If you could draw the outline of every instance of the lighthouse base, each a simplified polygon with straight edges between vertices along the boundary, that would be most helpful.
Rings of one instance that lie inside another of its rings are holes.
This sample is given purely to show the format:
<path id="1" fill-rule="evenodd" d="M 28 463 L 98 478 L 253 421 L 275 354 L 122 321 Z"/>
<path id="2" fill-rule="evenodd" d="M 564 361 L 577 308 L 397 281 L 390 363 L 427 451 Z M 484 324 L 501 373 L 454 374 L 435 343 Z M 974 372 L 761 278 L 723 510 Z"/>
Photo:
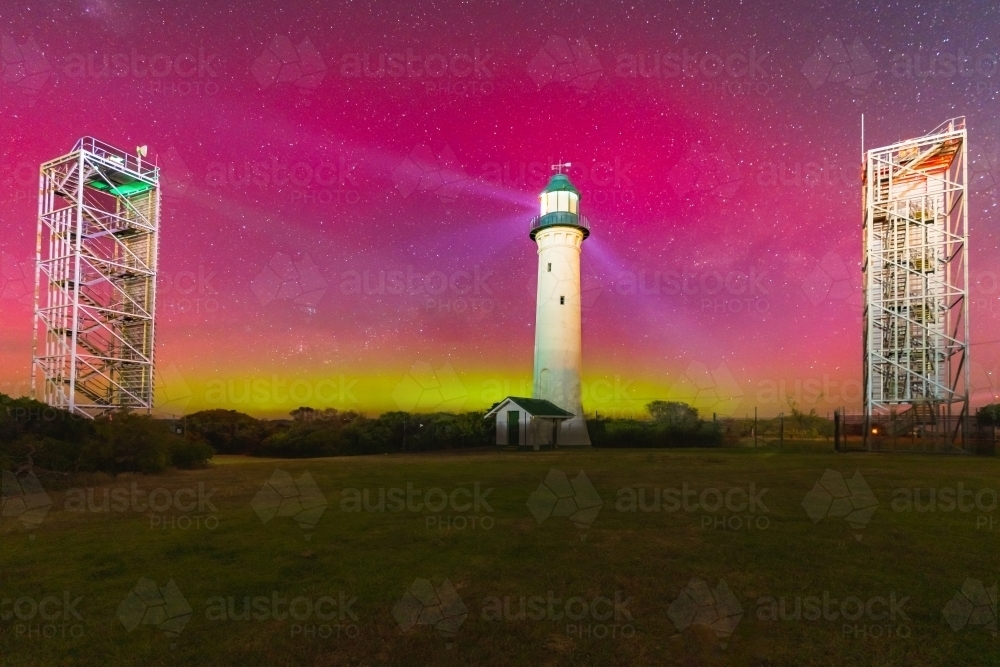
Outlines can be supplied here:
<path id="1" fill-rule="evenodd" d="M 576 448 L 590 448 L 592 445 L 587 428 L 586 422 L 582 415 L 582 410 L 578 410 L 577 415 L 570 419 L 565 420 L 561 424 L 557 439 L 557 447 Z"/>

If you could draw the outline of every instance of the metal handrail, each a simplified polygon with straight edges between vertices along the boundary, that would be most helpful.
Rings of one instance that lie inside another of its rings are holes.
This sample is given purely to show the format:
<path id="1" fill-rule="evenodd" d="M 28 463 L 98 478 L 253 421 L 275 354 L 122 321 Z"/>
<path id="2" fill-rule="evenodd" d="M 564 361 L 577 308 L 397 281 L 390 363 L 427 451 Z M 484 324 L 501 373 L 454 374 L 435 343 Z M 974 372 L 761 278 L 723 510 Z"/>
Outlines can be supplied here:
<path id="1" fill-rule="evenodd" d="M 930 136 L 939 134 L 945 131 L 951 132 L 965 129 L 965 116 L 959 116 L 946 120 L 933 129 L 925 134 L 924 136 Z"/>
<path id="2" fill-rule="evenodd" d="M 585 216 L 580 215 L 567 212 L 557 211 L 542 215 L 536 216 L 530 220 L 530 231 L 534 231 L 539 228 L 543 227 L 564 225 L 578 227 L 586 230 L 589 234 L 590 226 L 589 219 Z"/>
<path id="3" fill-rule="evenodd" d="M 145 177 L 153 177 L 157 175 L 158 168 L 152 161 L 145 161 L 138 156 L 100 141 L 89 135 L 80 139 L 74 147 L 74 151 L 81 149 L 93 154 L 100 158 L 119 165 L 127 170 Z"/>

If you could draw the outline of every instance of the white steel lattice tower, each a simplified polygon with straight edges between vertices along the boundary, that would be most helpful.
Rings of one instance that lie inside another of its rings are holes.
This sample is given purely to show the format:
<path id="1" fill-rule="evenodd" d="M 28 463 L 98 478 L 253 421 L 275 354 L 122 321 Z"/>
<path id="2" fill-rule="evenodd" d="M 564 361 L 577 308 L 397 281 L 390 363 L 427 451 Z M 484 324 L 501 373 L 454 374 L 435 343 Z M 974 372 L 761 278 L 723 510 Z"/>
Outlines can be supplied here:
<path id="1" fill-rule="evenodd" d="M 583 242 L 589 235 L 588 221 L 579 213 L 580 193 L 563 173 L 555 173 L 540 196 L 541 214 L 532 220 L 530 236 L 537 246 L 538 260 L 533 397 L 549 401 L 575 416 L 560 423 L 556 441 L 559 446 L 591 446 L 582 407 L 582 332 L 580 256 Z"/>
<path id="2" fill-rule="evenodd" d="M 866 152 L 864 179 L 864 390 L 865 440 L 868 449 L 880 448 L 878 435 L 919 439 L 922 446 L 940 450 L 964 446 L 969 411 L 967 134 L 963 117 L 947 121 L 926 135 Z"/>
<path id="3" fill-rule="evenodd" d="M 150 413 L 153 402 L 155 295 L 160 198 L 158 167 L 143 160 L 144 147 L 134 155 L 88 137 L 79 140 L 70 153 L 41 165 L 36 265 L 32 390 L 37 399 L 87 417 L 97 417 L 121 409 Z"/>

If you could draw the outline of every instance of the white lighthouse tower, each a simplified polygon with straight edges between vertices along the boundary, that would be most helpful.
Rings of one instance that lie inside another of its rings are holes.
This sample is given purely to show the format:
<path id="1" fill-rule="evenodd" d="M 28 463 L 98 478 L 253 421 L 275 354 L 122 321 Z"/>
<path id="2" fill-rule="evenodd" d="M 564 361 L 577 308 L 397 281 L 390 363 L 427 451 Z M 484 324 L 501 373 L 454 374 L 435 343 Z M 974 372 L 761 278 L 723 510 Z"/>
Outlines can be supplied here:
<path id="1" fill-rule="evenodd" d="M 540 196 L 540 214 L 531 221 L 530 238 L 537 244 L 538 259 L 533 398 L 510 396 L 493 406 L 485 417 L 496 420 L 497 446 L 506 449 L 538 449 L 556 447 L 590 447 L 591 443 L 584 416 L 581 399 L 582 339 L 580 254 L 583 242 L 589 235 L 589 225 L 579 211 L 580 193 L 561 171 L 568 163 L 553 166 L 557 170 Z"/>
<path id="2" fill-rule="evenodd" d="M 533 398 L 547 401 L 573 414 L 572 418 L 561 421 L 557 435 L 557 446 L 591 446 L 584 416 L 581 397 L 582 350 L 580 257 L 584 240 L 589 236 L 589 225 L 580 212 L 580 193 L 561 170 L 568 165 L 555 165 L 558 170 L 540 195 L 540 215 L 532 220 L 530 238 L 537 244 L 538 268 L 535 337 Z"/>

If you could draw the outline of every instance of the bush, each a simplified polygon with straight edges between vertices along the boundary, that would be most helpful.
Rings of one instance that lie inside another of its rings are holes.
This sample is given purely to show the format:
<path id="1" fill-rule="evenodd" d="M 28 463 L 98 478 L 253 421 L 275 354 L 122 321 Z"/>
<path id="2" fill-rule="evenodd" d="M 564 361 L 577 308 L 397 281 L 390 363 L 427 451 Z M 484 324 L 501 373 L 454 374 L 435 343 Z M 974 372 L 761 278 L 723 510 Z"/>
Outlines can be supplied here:
<path id="1" fill-rule="evenodd" d="M 84 460 L 94 469 L 116 474 L 123 472 L 137 472 L 150 473 L 161 472 L 170 466 L 172 449 L 176 441 L 183 439 L 173 433 L 167 424 L 155 421 L 149 417 L 126 413 L 120 413 L 111 418 L 103 418 L 95 420 L 96 435 L 84 445 Z"/>
<path id="2" fill-rule="evenodd" d="M 29 398 L 14 399 L 0 393 L 0 444 L 14 442 L 25 437 L 57 440 L 67 442 L 81 443 L 94 434 L 93 421 L 73 414 L 67 411 L 55 408 Z"/>
<path id="3" fill-rule="evenodd" d="M 976 420 L 978 425 L 983 426 L 995 426 L 1000 425 L 1000 404 L 991 404 L 979 408 L 976 413 Z"/>
<path id="4" fill-rule="evenodd" d="M 652 421 L 595 419 L 588 421 L 588 428 L 593 446 L 599 448 L 658 448 L 681 447 L 716 447 L 722 445 L 722 432 L 711 423 L 701 421 L 688 428 L 679 428 Z"/>
<path id="5" fill-rule="evenodd" d="M 0 469 L 10 470 L 29 464 L 40 469 L 55 472 L 103 472 L 114 474 L 125 472 L 153 473 L 162 471 L 171 465 L 186 468 L 204 466 L 215 452 L 198 436 L 194 433 L 186 438 L 173 434 L 168 423 L 146 416 L 124 413 L 94 420 L 76 416 L 27 398 L 13 399 L 0 394 Z"/>
<path id="6" fill-rule="evenodd" d="M 195 433 L 217 452 L 227 454 L 240 454 L 247 453 L 254 449 L 273 429 L 269 424 L 234 410 L 217 409 L 198 412 L 184 418 L 183 422 L 187 433 Z"/>
<path id="7" fill-rule="evenodd" d="M 339 412 L 335 410 L 316 411 L 306 408 L 300 408 L 292 413 L 294 420 L 287 429 L 268 436 L 251 452 L 256 455 L 297 458 L 308 457 L 374 454 L 408 451 L 413 452 L 488 446 L 495 444 L 494 420 L 485 420 L 482 411 L 458 414 L 441 413 L 414 415 L 403 412 L 388 412 L 376 418 L 369 418 L 354 412 Z"/>
<path id="8" fill-rule="evenodd" d="M 700 447 L 714 447 L 722 445 L 722 432 L 715 424 L 699 419 L 697 411 L 685 403 L 677 402 L 654 401 L 646 406 L 653 419 L 652 421 L 595 419 L 587 422 L 593 447 L 613 448 Z"/>
<path id="9" fill-rule="evenodd" d="M 185 438 L 178 438 L 170 445 L 170 457 L 172 466 L 182 469 L 189 469 L 204 468 L 215 453 L 214 449 L 201 439 Z"/>

